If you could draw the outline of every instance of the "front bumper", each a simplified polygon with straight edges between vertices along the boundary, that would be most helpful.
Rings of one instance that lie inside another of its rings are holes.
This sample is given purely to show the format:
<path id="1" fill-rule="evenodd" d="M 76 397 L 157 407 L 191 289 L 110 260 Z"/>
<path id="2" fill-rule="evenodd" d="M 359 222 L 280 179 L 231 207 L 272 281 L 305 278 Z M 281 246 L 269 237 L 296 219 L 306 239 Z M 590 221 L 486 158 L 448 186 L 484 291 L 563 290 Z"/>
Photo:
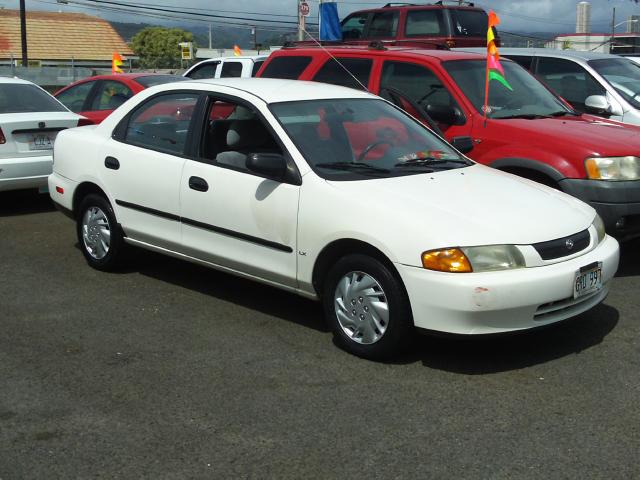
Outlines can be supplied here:
<path id="1" fill-rule="evenodd" d="M 623 181 L 617 182 L 582 179 L 565 179 L 560 182 L 561 189 L 566 193 L 578 198 L 592 206 L 603 219 L 607 233 L 620 239 L 624 239 L 640 235 L 640 181 Z"/>
<path id="2" fill-rule="evenodd" d="M 590 309 L 602 301 L 607 295 L 611 280 L 617 271 L 619 258 L 619 245 L 614 238 L 607 236 L 597 247 L 584 255 L 565 261 L 545 266 L 483 273 L 448 273 L 436 272 L 417 267 L 395 264 L 407 290 L 412 309 L 415 325 L 420 328 L 456 334 L 485 334 L 506 332 L 534 328 L 570 318 Z M 597 261 L 602 262 L 603 289 L 589 296 L 573 300 L 573 285 L 576 273 L 580 268 Z"/>
<path id="3" fill-rule="evenodd" d="M 47 184 L 47 177 L 52 171 L 52 154 L 27 157 L 7 158 L 0 158 L 0 191 L 4 191 L 45 187 Z"/>

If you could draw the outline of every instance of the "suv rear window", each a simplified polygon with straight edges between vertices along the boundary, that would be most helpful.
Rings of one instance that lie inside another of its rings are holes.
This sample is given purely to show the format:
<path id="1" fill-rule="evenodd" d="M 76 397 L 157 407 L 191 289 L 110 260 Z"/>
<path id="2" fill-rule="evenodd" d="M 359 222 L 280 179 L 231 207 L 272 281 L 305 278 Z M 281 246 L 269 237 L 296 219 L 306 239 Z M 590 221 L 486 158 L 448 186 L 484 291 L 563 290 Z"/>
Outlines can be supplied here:
<path id="1" fill-rule="evenodd" d="M 484 11 L 478 10 L 456 9 L 450 9 L 449 11 L 451 16 L 452 26 L 452 32 L 454 36 L 471 37 L 482 37 L 486 35 L 488 22 L 488 16 Z"/>
<path id="2" fill-rule="evenodd" d="M 311 62 L 312 58 L 308 56 L 280 56 L 272 59 L 267 65 L 261 75 L 261 77 L 266 78 L 297 79 L 300 75 Z"/>
<path id="3" fill-rule="evenodd" d="M 68 110 L 62 104 L 49 94 L 34 85 L 11 83 L 2 83 L 0 86 L 0 114 L 9 113 L 42 112 L 63 112 Z"/>
<path id="4" fill-rule="evenodd" d="M 229 61 L 225 61 L 223 64 L 221 74 L 221 78 L 236 78 L 242 76 L 242 67 L 243 67 L 241 62 Z"/>
<path id="5" fill-rule="evenodd" d="M 446 34 L 445 23 L 441 9 L 430 9 L 428 10 L 411 10 L 407 12 L 405 31 L 405 36 L 409 37 L 420 36 L 445 36 Z"/>
<path id="6" fill-rule="evenodd" d="M 328 83 L 356 89 L 366 90 L 369 80 L 372 64 L 372 59 L 350 58 L 337 58 L 339 59 L 330 58 L 314 76 L 313 81 Z"/>

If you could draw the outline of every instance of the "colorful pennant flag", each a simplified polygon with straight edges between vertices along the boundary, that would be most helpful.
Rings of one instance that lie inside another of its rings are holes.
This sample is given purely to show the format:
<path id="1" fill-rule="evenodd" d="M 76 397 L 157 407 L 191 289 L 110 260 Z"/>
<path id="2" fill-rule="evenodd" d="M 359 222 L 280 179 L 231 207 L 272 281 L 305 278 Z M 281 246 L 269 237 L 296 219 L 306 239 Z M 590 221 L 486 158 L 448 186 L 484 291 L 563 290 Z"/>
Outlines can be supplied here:
<path id="1" fill-rule="evenodd" d="M 112 58 L 112 73 L 115 74 L 119 73 L 123 73 L 123 71 L 120 67 L 122 66 L 124 62 L 121 56 L 116 52 L 114 52 Z"/>
<path id="2" fill-rule="evenodd" d="M 489 82 L 492 80 L 496 80 L 506 88 L 511 91 L 514 90 L 505 78 L 505 73 L 500 61 L 499 53 L 495 42 L 494 27 L 500 23 L 499 17 L 492 11 L 489 12 L 487 39 L 487 65 L 486 72 L 485 95 L 485 100 L 483 108 L 485 120 L 487 119 L 489 92 Z"/>
<path id="3" fill-rule="evenodd" d="M 234 51 L 234 56 L 240 56 L 242 55 L 242 51 L 238 45 L 234 45 L 233 49 Z"/>

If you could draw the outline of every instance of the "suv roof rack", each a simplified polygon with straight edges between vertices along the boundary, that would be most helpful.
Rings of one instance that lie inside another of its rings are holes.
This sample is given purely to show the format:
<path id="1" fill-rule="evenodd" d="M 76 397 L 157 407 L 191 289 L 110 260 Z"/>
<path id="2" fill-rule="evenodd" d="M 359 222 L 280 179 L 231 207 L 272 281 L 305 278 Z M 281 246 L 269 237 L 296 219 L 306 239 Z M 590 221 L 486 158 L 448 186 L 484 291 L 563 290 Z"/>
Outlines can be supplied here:
<path id="1" fill-rule="evenodd" d="M 442 50 L 451 50 L 447 45 L 427 40 L 418 40 L 406 39 L 404 40 L 374 40 L 367 43 L 360 41 L 322 41 L 318 42 L 309 40 L 299 41 L 288 41 L 283 44 L 282 48 L 292 48 L 337 47 L 370 49 L 375 50 L 386 50 L 390 47 L 400 47 L 421 49 Z"/>
<path id="2" fill-rule="evenodd" d="M 476 5 L 472 2 L 467 1 L 451 0 L 440 0 L 434 3 L 434 5 L 444 6 L 446 2 L 453 5 L 474 7 Z"/>
<path id="3" fill-rule="evenodd" d="M 398 6 L 421 6 L 423 5 L 413 3 L 403 2 L 392 2 L 384 5 L 382 8 L 388 8 Z"/>

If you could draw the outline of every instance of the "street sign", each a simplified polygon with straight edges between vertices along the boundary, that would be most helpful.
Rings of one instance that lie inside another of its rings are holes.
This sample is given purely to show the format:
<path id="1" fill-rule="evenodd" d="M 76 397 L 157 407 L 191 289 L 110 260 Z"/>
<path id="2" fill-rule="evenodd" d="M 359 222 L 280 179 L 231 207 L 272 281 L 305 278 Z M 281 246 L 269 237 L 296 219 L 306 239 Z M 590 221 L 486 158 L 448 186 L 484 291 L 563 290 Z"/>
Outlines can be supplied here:
<path id="1" fill-rule="evenodd" d="M 306 1 L 302 0 L 299 4 L 299 11 L 301 16 L 305 17 L 309 16 L 310 12 L 310 8 L 308 3 Z"/>
<path id="2" fill-rule="evenodd" d="M 179 44 L 181 51 L 181 59 L 184 60 L 191 60 L 193 57 L 193 50 L 192 46 L 193 46 L 192 42 L 181 42 Z"/>

